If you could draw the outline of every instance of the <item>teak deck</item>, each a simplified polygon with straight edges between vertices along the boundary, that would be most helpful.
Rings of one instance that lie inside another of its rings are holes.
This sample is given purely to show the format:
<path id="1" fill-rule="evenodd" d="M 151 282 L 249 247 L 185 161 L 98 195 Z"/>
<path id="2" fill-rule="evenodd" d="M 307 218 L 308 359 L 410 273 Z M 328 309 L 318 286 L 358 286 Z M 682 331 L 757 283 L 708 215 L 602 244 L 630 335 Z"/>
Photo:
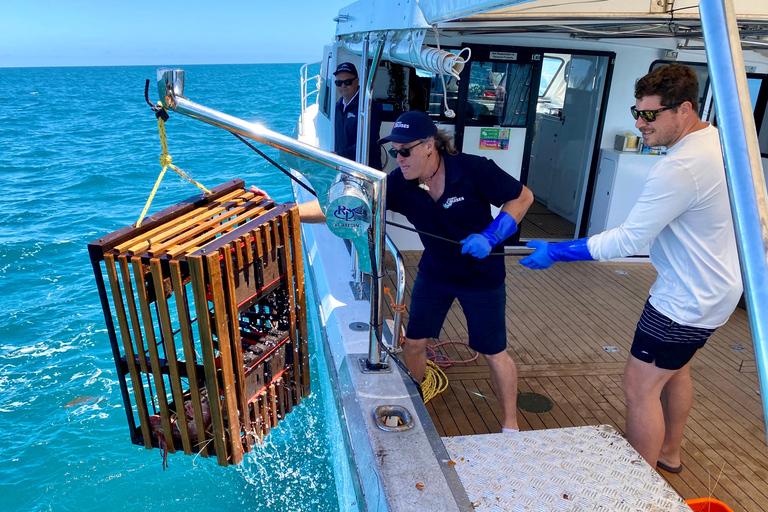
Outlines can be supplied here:
<path id="1" fill-rule="evenodd" d="M 635 327 L 656 272 L 648 262 L 587 263 L 579 262 L 557 265 L 545 271 L 531 271 L 519 265 L 517 257 L 507 257 L 507 346 L 518 367 L 520 393 L 533 392 L 549 397 L 555 405 L 550 412 L 538 414 L 517 410 L 521 430 L 609 424 L 624 433 L 626 410 L 621 381 Z M 712 496 L 728 504 L 735 511 L 768 511 L 768 452 L 755 363 L 746 311 L 738 307 L 727 324 L 718 330 L 693 360 L 694 403 L 685 434 L 682 458 L 685 469 L 680 475 L 662 474 L 684 499 Z M 490 381 L 489 368 L 482 359 L 445 369 L 450 387 L 426 405 L 441 437 L 500 432 L 500 412 Z M 445 322 L 440 341 L 467 341 L 466 325 L 460 306 L 456 301 Z M 408 305 L 420 252 L 404 252 L 407 275 L 406 301 Z M 455 360 L 470 359 L 471 353 L 462 346 L 450 345 L 438 349 Z M 618 347 L 618 352 L 607 352 L 603 347 Z"/>

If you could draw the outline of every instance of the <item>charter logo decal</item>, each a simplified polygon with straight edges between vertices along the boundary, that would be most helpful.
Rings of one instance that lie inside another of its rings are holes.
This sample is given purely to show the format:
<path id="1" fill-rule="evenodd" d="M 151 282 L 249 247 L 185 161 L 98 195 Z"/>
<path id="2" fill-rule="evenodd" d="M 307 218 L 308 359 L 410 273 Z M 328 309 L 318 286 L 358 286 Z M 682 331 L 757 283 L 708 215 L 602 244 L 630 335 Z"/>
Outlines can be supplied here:
<path id="1" fill-rule="evenodd" d="M 444 204 L 443 203 L 443 207 L 446 209 L 450 208 L 453 204 L 460 202 L 464 200 L 464 197 L 459 197 L 453 196 L 455 197 L 448 198 Z"/>
<path id="2" fill-rule="evenodd" d="M 355 220 L 356 216 L 362 217 L 364 214 L 362 205 L 357 207 L 358 208 L 350 209 L 342 205 L 339 205 L 333 214 L 336 218 L 347 222 Z"/>

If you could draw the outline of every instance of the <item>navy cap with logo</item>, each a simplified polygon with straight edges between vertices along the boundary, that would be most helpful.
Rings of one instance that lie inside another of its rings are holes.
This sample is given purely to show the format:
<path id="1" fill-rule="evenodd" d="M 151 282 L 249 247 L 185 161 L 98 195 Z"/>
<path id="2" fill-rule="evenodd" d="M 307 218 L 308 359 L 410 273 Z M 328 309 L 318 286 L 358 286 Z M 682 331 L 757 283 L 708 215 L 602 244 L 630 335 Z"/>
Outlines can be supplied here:
<path id="1" fill-rule="evenodd" d="M 437 135 L 437 127 L 429 116 L 423 112 L 414 110 L 404 113 L 397 119 L 389 136 L 379 139 L 378 144 L 382 144 L 386 142 L 405 143 L 426 139 Z"/>
<path id="2" fill-rule="evenodd" d="M 345 62 L 338 65 L 336 70 L 333 74 L 334 76 L 341 72 L 346 72 L 358 77 L 358 73 L 355 65 L 349 62 Z"/>

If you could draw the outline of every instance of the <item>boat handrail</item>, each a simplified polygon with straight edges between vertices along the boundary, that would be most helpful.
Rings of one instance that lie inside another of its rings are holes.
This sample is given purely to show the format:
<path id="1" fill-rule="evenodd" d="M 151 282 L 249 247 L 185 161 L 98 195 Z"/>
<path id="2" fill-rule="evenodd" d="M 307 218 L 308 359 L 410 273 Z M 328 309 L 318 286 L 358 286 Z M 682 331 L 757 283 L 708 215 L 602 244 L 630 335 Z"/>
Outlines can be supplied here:
<path id="1" fill-rule="evenodd" d="M 731 0 L 701 0 L 699 6 L 708 64 L 716 108 L 720 136 L 739 252 L 751 333 L 753 341 L 765 422 L 768 431 L 768 317 L 765 313 L 768 309 L 768 195 L 762 169 L 758 139 L 752 114 L 744 62 L 734 7 Z M 729 41 L 727 46 L 721 41 Z"/>
<path id="2" fill-rule="evenodd" d="M 401 333 L 403 312 L 396 305 L 404 304 L 405 284 L 406 280 L 405 275 L 405 268 L 403 256 L 391 238 L 387 234 L 385 239 L 386 247 L 393 256 L 395 260 L 397 288 L 393 308 L 394 315 L 393 322 L 394 324 L 392 334 L 392 344 L 395 349 L 399 346 L 399 338 Z"/>
<path id="3" fill-rule="evenodd" d="M 319 93 L 320 89 L 320 73 L 311 77 L 307 77 L 308 71 L 308 67 L 312 65 L 321 64 L 321 61 L 317 61 L 304 64 L 300 70 L 300 76 L 301 78 L 300 83 L 301 105 L 299 124 L 299 134 L 303 136 L 304 116 L 307 106 L 307 101 L 310 95 Z M 307 91 L 307 86 L 310 80 L 315 80 L 316 88 L 312 91 Z"/>

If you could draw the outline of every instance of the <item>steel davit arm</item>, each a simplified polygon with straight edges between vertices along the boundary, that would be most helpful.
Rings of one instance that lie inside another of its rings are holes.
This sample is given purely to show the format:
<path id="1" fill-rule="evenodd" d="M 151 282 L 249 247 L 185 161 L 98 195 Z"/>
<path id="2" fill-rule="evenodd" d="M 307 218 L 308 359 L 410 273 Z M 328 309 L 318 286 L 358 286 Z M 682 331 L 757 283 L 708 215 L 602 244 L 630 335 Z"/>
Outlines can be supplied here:
<path id="1" fill-rule="evenodd" d="M 358 233 L 357 239 L 364 237 L 370 252 L 371 271 L 376 273 L 371 292 L 371 306 L 369 340 L 369 358 L 379 364 L 380 357 L 379 342 L 382 338 L 382 318 L 383 264 L 385 229 L 386 174 L 269 130 L 258 124 L 248 122 L 192 102 L 184 97 L 184 70 L 159 68 L 157 72 L 158 93 L 164 106 L 176 112 L 273 147 L 293 157 L 297 161 L 318 164 L 308 167 L 313 173 L 298 169 L 312 182 L 322 207 L 328 204 L 327 194 L 340 172 L 349 183 L 341 185 L 354 188 L 355 183 L 360 184 L 358 196 L 345 196 L 339 203 L 355 201 L 353 206 L 362 205 L 369 208 L 369 212 L 356 221 L 356 226 L 349 228 L 352 223 L 348 217 L 340 229 Z M 324 209 L 327 220 L 332 214 Z M 329 223 L 333 233 L 339 234 Z M 348 215 L 350 207 L 344 209 Z"/>

